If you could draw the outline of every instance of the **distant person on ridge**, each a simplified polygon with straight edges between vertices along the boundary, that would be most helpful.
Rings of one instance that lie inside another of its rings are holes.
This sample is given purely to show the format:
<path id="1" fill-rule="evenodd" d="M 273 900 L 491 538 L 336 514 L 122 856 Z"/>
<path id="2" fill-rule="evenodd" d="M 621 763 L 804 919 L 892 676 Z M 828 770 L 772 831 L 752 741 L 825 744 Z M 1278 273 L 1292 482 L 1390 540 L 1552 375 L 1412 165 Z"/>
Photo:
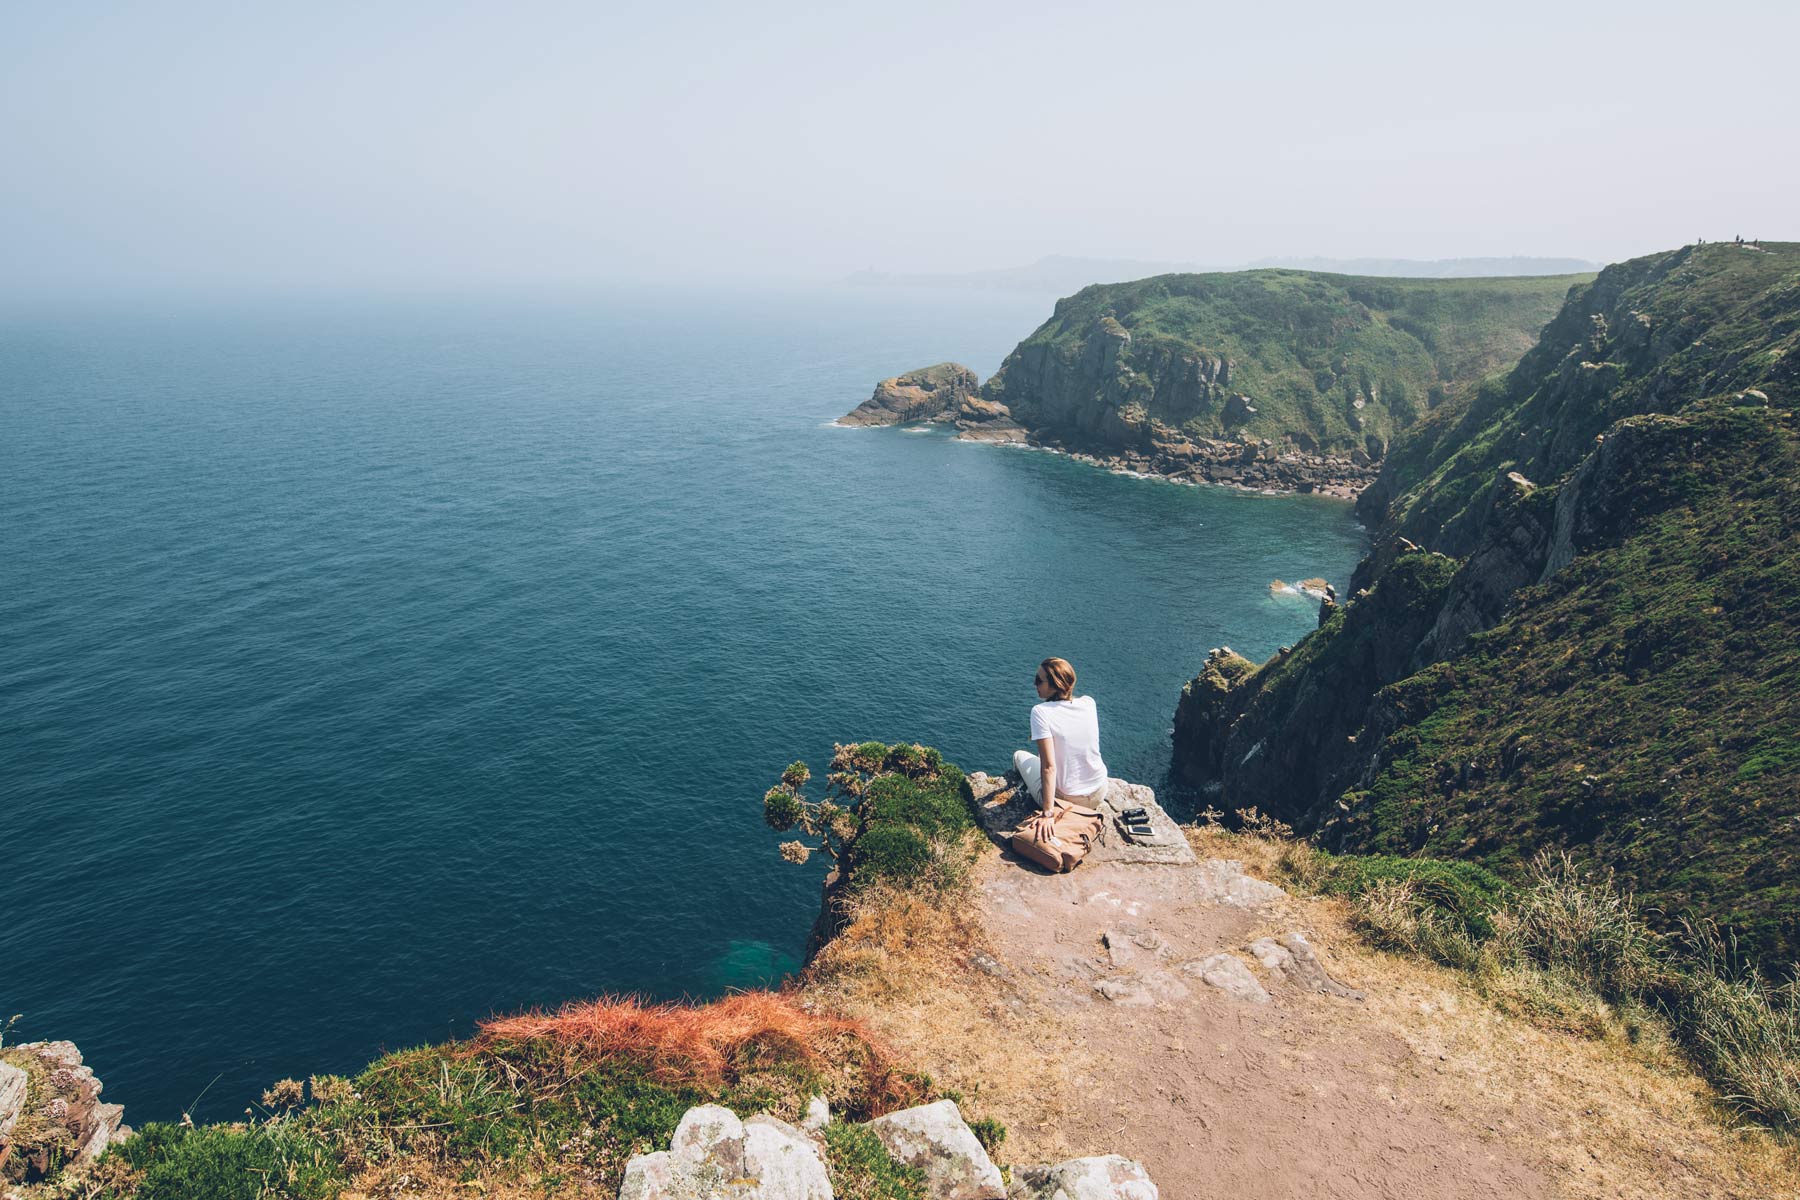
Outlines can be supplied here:
<path id="1" fill-rule="evenodd" d="M 1030 825 L 1039 841 L 1050 841 L 1055 829 L 1055 799 L 1095 808 L 1108 783 L 1107 767 L 1100 754 L 1097 709 L 1092 696 L 1074 696 L 1077 674 L 1069 662 L 1053 656 L 1042 661 L 1033 679 L 1040 702 L 1031 708 L 1030 731 L 1038 752 L 1015 751 L 1014 766 L 1040 808 Z"/>

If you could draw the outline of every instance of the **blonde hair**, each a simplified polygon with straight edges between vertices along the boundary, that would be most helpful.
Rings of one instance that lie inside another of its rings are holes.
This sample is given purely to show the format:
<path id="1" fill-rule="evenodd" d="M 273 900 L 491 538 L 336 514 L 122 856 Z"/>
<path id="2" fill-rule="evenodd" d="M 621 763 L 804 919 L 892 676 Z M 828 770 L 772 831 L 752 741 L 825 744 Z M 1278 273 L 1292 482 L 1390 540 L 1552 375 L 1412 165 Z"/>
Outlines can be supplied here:
<path id="1" fill-rule="evenodd" d="M 1075 670 L 1067 660 L 1057 657 L 1050 657 L 1042 661 L 1040 669 L 1051 692 L 1051 698 L 1055 700 L 1068 700 L 1073 698 L 1077 677 Z"/>

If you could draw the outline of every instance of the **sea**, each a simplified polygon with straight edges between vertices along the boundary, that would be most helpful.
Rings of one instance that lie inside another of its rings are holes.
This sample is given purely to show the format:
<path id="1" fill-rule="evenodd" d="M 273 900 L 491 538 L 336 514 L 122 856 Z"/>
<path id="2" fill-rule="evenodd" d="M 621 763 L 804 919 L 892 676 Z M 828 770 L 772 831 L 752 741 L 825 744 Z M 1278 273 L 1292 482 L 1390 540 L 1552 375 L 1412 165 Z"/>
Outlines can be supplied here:
<path id="1" fill-rule="evenodd" d="M 20 1013 L 8 1040 L 74 1039 L 130 1121 L 238 1118 L 274 1079 L 354 1071 L 385 1050 L 471 1035 L 484 1016 L 609 994 L 695 999 L 778 982 L 798 968 L 825 868 L 784 863 L 759 798 L 793 759 L 823 767 L 837 741 L 923 741 L 970 770 L 1002 771 L 1026 741 L 1035 665 L 1049 654 L 1071 659 L 1100 712 L 1103 752 L 1115 776 L 1161 786 L 1177 695 L 1215 645 L 1261 658 L 1315 626 L 1317 602 L 1269 583 L 1321 576 L 1343 587 L 1366 541 L 1345 502 L 1133 479 L 1047 452 L 957 442 L 940 430 L 835 427 L 882 376 L 949 359 L 988 374 L 1051 310 L 1048 295 L 844 287 L 543 296 L 287 298 L 64 308 L 0 319 L 0 1023 Z"/>

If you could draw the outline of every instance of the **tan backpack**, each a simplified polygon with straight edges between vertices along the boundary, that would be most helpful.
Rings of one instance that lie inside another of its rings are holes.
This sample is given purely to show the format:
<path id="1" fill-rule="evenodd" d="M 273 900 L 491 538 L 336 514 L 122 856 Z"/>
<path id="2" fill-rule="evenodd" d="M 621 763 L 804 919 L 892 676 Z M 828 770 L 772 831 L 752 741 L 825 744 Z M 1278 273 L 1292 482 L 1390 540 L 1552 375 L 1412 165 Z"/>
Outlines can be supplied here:
<path id="1" fill-rule="evenodd" d="M 1066 873 L 1084 859 L 1098 841 L 1104 819 L 1099 811 L 1070 803 L 1059 798 L 1054 801 L 1054 833 L 1049 841 L 1039 841 L 1033 833 L 1034 816 L 1014 831 L 1010 840 L 1011 847 L 1016 853 L 1055 872 Z"/>

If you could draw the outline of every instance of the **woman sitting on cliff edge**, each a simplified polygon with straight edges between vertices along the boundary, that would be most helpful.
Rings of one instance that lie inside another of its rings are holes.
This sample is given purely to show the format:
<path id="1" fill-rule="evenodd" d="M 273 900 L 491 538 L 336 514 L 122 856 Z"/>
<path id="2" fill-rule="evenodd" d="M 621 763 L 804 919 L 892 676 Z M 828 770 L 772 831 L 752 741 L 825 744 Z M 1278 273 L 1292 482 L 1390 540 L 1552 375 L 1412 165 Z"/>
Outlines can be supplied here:
<path id="1" fill-rule="evenodd" d="M 1077 674 L 1069 662 L 1053 656 L 1042 661 L 1033 679 L 1040 702 L 1032 707 L 1030 719 L 1031 736 L 1039 752 L 1016 751 L 1013 764 L 1040 808 L 1032 823 L 1037 839 L 1047 841 L 1053 836 L 1055 807 L 1052 797 L 1091 808 L 1096 807 L 1107 786 L 1107 768 L 1100 754 L 1097 709 L 1092 696 L 1074 696 Z"/>

